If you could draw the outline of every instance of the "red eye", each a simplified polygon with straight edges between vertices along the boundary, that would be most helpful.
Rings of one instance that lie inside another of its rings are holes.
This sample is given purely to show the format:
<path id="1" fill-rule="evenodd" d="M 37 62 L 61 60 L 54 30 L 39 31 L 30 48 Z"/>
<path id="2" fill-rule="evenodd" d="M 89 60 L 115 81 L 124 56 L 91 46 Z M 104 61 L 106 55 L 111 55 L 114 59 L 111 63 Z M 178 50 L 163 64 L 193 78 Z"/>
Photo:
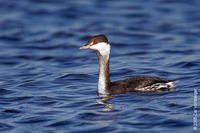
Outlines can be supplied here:
<path id="1" fill-rule="evenodd" d="M 93 44 L 97 44 L 99 42 L 95 41 L 94 40 Z"/>

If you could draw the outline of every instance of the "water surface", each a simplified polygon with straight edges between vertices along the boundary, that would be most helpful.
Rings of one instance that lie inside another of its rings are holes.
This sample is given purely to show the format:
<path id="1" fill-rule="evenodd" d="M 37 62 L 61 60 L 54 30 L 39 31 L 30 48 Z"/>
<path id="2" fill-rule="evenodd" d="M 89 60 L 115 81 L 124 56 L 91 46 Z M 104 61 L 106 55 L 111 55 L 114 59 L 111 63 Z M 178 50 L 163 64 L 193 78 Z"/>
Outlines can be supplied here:
<path id="1" fill-rule="evenodd" d="M 200 9 L 200 2 L 197 0 L 126 0 L 83 0 L 66 0 L 22 0 L 18 1 L 8 0 L 0 0 L 0 96 L 0 132 L 7 133 L 32 133 L 36 132 L 53 133 L 78 133 L 111 132 L 115 133 L 122 132 L 150 132 L 157 133 L 164 132 L 168 133 L 175 132 L 187 133 L 191 132 L 195 132 L 195 120 L 197 119 L 196 133 L 200 129 L 199 106 L 199 102 L 197 107 L 194 106 L 195 96 L 197 101 L 200 99 L 199 94 L 193 93 L 199 89 L 200 79 Z M 111 111 L 106 110 L 106 106 L 95 102 L 101 98 L 97 95 L 98 67 L 98 61 L 96 55 L 91 51 L 84 50 L 79 50 L 79 47 L 85 44 L 90 36 L 102 33 L 107 34 L 112 47 L 110 63 L 111 71 L 111 80 L 113 81 L 137 75 L 146 75 L 163 77 L 169 79 L 174 79 L 178 81 L 176 90 L 168 92 L 156 94 L 150 93 L 130 93 L 116 96 L 108 103 L 114 107 Z"/>

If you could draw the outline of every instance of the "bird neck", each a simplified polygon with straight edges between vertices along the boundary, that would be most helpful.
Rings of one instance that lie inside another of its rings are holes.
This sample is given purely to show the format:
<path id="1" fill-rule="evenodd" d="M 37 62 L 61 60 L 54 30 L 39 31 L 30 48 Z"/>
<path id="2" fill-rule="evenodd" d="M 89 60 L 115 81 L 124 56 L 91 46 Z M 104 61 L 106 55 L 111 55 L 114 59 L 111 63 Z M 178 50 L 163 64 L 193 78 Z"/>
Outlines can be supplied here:
<path id="1" fill-rule="evenodd" d="M 109 67 L 109 53 L 105 55 L 103 55 L 98 52 L 97 53 L 99 60 L 99 74 L 98 89 L 98 93 L 101 94 L 108 94 L 107 90 L 109 86 L 110 82 Z"/>

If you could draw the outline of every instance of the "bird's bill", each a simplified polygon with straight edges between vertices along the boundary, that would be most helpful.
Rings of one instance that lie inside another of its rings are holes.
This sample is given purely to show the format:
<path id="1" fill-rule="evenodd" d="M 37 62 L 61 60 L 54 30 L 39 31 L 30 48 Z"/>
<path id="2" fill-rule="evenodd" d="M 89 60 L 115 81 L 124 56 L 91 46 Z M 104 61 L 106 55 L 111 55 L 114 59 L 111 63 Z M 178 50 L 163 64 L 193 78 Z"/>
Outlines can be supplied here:
<path id="1" fill-rule="evenodd" d="M 89 45 L 85 45 L 85 46 L 80 47 L 80 49 L 89 49 Z"/>

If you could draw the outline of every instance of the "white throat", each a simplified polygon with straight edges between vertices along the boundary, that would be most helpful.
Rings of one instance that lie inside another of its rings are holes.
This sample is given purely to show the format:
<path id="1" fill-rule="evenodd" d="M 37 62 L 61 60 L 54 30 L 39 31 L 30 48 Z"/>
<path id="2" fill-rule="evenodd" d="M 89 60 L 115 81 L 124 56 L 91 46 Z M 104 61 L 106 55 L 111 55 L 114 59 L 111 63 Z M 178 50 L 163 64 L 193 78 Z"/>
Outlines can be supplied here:
<path id="1" fill-rule="evenodd" d="M 91 47 L 90 48 L 96 51 L 97 54 L 99 59 L 99 74 L 98 89 L 98 93 L 101 94 L 108 94 L 107 90 L 110 82 L 109 69 L 109 62 L 110 48 L 110 44 L 104 43 L 106 42 L 100 42 L 102 43 L 98 43 L 98 44 Z"/>
<path id="2" fill-rule="evenodd" d="M 108 88 L 107 88 L 110 81 L 109 76 L 109 60 L 106 60 L 102 58 L 104 57 L 99 57 L 99 73 L 98 88 L 98 93 L 101 94 L 105 94 L 109 93 L 107 91 Z"/>

